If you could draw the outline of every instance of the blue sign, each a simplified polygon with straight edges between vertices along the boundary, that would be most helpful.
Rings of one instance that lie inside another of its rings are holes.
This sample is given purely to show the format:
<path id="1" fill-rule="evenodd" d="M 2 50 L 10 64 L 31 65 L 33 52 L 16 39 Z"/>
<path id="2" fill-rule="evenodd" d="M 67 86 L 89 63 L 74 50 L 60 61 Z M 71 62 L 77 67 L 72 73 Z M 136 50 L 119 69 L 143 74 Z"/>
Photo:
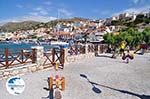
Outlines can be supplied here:
<path id="1" fill-rule="evenodd" d="M 25 83 L 22 78 L 21 78 L 17 76 L 13 77 L 12 77 L 7 80 L 6 85 L 7 90 L 10 94 L 14 95 L 18 95 L 22 93 L 24 91 L 25 87 Z"/>

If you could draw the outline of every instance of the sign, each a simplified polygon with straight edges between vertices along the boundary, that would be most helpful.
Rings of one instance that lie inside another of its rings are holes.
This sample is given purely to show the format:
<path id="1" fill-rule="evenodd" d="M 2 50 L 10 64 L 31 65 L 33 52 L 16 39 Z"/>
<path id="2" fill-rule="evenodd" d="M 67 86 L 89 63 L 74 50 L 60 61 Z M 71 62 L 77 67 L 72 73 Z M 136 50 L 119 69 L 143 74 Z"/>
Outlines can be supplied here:
<path id="1" fill-rule="evenodd" d="M 6 87 L 8 92 L 13 95 L 18 95 L 22 93 L 24 91 L 25 87 L 25 83 L 23 79 L 17 76 L 15 76 L 10 78 L 9 78 L 6 83 Z"/>

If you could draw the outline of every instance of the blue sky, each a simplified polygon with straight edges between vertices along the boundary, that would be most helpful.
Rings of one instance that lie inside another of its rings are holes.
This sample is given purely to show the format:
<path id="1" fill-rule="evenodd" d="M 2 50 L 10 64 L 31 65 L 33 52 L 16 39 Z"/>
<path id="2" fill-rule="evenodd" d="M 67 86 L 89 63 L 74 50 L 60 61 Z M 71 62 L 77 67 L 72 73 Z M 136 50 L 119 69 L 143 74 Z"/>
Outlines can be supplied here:
<path id="1" fill-rule="evenodd" d="M 150 0 L 0 0 L 0 13 L 1 11 L 0 18 L 0 23 L 4 23 L 10 21 L 15 21 L 36 20 L 45 22 L 59 17 L 60 18 L 80 17 L 82 17 L 94 19 L 101 18 L 105 18 L 125 12 L 133 12 L 137 13 L 145 10 L 150 8 Z"/>

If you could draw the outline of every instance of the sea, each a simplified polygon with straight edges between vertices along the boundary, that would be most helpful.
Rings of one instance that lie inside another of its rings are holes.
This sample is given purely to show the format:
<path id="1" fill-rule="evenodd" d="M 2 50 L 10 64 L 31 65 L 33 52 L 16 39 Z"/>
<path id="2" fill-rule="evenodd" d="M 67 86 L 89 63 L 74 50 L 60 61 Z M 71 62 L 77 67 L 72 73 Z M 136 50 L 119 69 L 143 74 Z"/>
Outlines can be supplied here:
<path id="1" fill-rule="evenodd" d="M 13 51 L 18 51 L 23 49 L 26 50 L 31 50 L 31 47 L 36 46 L 43 46 L 45 51 L 46 50 L 47 50 L 52 48 L 53 46 L 49 44 L 44 44 L 38 45 L 35 43 L 25 43 L 21 42 L 23 43 L 20 43 L 16 44 L 18 43 L 4 42 L 0 42 L 0 54 L 2 51 L 3 53 L 6 48 L 7 48 L 12 51 L 15 52 Z"/>

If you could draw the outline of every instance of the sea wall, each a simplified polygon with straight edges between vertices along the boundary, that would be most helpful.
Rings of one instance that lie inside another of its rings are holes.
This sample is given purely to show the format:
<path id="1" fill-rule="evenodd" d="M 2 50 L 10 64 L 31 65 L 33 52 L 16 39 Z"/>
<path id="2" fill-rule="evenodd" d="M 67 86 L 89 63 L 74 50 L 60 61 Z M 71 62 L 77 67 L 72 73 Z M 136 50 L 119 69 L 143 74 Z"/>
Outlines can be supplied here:
<path id="1" fill-rule="evenodd" d="M 54 67 L 54 66 L 53 62 L 51 62 L 50 61 L 50 60 L 52 61 L 53 59 L 53 55 L 50 54 L 49 55 L 51 56 L 46 56 L 44 51 L 43 48 L 44 47 L 33 47 L 31 48 L 36 50 L 35 53 L 36 51 L 34 58 L 36 58 L 32 60 L 35 60 L 30 63 L 25 64 L 21 64 L 18 66 L 13 66 L 10 68 L 1 69 L 0 72 L 0 79 L 6 79 L 12 76 L 23 75 L 27 73 L 31 73 L 41 70 L 49 69 L 53 69 Z M 54 56 L 59 58 L 54 60 L 58 62 L 61 60 L 64 59 L 63 63 L 61 63 L 65 66 L 66 66 L 74 62 L 76 62 L 81 61 L 81 60 L 90 58 L 95 56 L 95 53 L 93 52 L 89 52 L 88 50 L 88 46 L 85 46 L 85 52 L 81 54 L 81 53 L 76 54 L 74 55 L 70 55 L 69 50 L 70 49 L 66 48 L 64 49 L 64 53 L 63 57 L 59 57 L 57 56 L 60 54 L 56 55 L 54 55 Z M 43 64 L 46 63 L 46 61 L 48 65 Z M 49 64 L 48 61 L 50 62 Z M 60 56 L 62 56 L 61 54 Z M 58 59 L 60 58 L 60 60 Z"/>

